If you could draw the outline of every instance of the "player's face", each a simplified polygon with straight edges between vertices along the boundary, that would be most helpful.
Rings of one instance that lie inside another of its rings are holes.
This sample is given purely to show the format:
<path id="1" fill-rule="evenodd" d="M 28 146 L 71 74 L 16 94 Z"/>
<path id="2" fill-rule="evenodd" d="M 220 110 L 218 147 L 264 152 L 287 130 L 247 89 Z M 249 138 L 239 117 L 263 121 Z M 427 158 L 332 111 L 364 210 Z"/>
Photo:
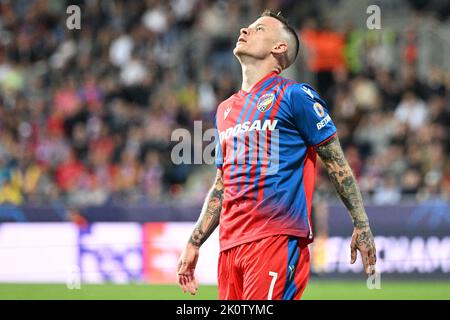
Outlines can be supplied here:
<path id="1" fill-rule="evenodd" d="M 242 28 L 235 48 L 233 52 L 236 57 L 249 56 L 259 59 L 263 59 L 271 54 L 280 38 L 279 35 L 282 30 L 282 23 L 276 19 L 271 17 L 260 17 L 247 28 Z"/>

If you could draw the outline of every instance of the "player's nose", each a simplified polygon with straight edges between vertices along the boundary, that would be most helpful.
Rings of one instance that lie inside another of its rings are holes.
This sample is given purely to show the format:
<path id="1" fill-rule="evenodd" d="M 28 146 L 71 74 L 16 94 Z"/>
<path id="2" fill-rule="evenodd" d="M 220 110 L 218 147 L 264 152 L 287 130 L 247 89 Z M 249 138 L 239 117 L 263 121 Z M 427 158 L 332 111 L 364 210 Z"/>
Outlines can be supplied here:
<path id="1" fill-rule="evenodd" d="M 247 35 L 248 35 L 248 28 L 241 28 L 240 31 L 241 36 L 242 34 Z"/>

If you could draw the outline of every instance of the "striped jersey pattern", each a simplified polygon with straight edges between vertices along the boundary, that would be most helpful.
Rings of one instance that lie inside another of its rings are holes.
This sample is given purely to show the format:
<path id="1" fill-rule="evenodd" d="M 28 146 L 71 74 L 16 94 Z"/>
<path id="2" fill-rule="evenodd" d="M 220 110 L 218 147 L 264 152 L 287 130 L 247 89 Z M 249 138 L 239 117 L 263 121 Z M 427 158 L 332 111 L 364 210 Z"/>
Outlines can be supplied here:
<path id="1" fill-rule="evenodd" d="M 315 175 L 316 152 L 315 147 L 331 138 L 336 133 L 336 129 L 329 115 L 324 102 L 311 86 L 281 77 L 276 72 L 272 72 L 255 84 L 248 92 L 241 90 L 219 104 L 216 115 L 216 166 L 223 171 L 224 189 L 224 197 L 220 221 L 220 246 L 222 251 L 246 242 L 254 241 L 272 235 L 283 234 L 300 237 L 305 237 L 312 241 L 312 236 L 310 217 Z"/>

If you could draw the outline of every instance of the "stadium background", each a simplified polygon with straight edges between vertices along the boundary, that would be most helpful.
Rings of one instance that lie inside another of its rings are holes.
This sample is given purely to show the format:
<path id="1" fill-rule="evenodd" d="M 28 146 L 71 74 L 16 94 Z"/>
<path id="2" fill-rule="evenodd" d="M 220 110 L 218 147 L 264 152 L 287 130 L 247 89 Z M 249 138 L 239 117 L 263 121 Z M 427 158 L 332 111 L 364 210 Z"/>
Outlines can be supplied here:
<path id="1" fill-rule="evenodd" d="M 418 0 L 370 1 L 319 0 L 313 1 L 208 1 L 204 0 L 140 1 L 103 0 L 69 1 L 48 0 L 32 1 L 0 1 L 0 299 L 82 299 L 86 298 L 145 299 L 191 299 L 174 286 L 176 260 L 189 234 L 214 175 L 215 166 L 206 164 L 174 164 L 171 158 L 173 130 L 183 128 L 194 134 L 194 121 L 202 121 L 203 131 L 211 127 L 216 105 L 240 87 L 240 67 L 231 52 L 241 27 L 250 23 L 266 8 L 282 11 L 299 32 L 302 44 L 299 60 L 283 74 L 287 77 L 312 84 L 327 102 L 348 159 L 359 182 L 376 238 L 382 290 L 368 290 L 359 265 L 349 266 L 348 238 L 351 234 L 351 222 L 319 164 L 314 203 L 315 241 L 313 249 L 313 274 L 304 298 L 317 299 L 389 299 L 450 298 L 450 189 L 449 140 L 450 46 L 449 1 Z M 217 254 L 217 236 L 216 232 L 202 249 L 198 273 L 202 284 L 198 298 L 216 298 L 215 278 Z M 81 7 L 81 30 L 68 30 L 66 8 L 73 4 Z M 366 25 L 368 5 L 377 4 L 381 10 L 381 29 L 369 30 Z M 193 139 L 192 150 L 205 145 Z"/>

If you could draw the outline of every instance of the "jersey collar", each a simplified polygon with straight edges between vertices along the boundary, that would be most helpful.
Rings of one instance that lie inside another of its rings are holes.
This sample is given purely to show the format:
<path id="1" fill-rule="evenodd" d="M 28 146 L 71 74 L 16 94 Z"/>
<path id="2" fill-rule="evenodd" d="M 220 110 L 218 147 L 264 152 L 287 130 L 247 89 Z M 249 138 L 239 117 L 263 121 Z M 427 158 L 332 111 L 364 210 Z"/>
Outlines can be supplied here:
<path id="1" fill-rule="evenodd" d="M 271 72 L 265 76 L 251 87 L 249 91 L 246 91 L 242 89 L 240 89 L 238 93 L 241 95 L 246 95 L 253 92 L 256 87 L 268 79 L 274 76 L 279 74 L 279 72 L 275 71 L 273 71 Z"/>

